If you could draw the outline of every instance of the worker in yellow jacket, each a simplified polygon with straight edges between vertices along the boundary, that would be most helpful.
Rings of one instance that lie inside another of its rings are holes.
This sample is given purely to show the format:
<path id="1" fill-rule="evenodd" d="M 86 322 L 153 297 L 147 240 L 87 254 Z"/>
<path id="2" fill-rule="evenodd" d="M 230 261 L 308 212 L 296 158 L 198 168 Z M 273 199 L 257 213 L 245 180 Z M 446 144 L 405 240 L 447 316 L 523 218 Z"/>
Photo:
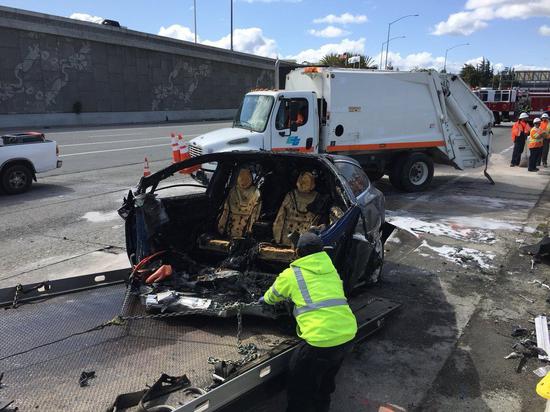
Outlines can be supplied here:
<path id="1" fill-rule="evenodd" d="M 543 150 L 544 140 L 547 132 L 540 127 L 541 122 L 541 118 L 535 118 L 533 122 L 533 126 L 530 131 L 528 142 L 528 145 L 530 152 L 528 170 L 530 172 L 535 172 L 539 170 L 537 166 L 540 162 Z"/>
<path id="2" fill-rule="evenodd" d="M 323 251 L 323 243 L 319 236 L 307 231 L 300 236 L 297 245 L 298 259 L 291 263 L 289 267 L 282 272 L 260 300 L 269 305 L 288 299 L 294 303 L 294 314 L 297 324 L 297 335 L 305 341 L 295 350 L 291 360 L 287 391 L 287 412 L 328 411 L 330 406 L 330 398 L 335 389 L 335 378 L 346 354 L 351 350 L 353 340 L 357 331 L 356 319 L 347 302 L 343 288 L 343 283 L 328 254 Z"/>

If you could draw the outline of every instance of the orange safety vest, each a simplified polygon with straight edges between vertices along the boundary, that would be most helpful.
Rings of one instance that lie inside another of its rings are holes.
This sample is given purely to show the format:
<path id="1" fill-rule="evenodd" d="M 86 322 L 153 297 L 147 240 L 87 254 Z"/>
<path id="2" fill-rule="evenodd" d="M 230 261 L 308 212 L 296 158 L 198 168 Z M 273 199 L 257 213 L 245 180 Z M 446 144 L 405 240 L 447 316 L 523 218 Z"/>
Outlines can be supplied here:
<path id="1" fill-rule="evenodd" d="M 533 127 L 530 131 L 530 135 L 528 141 L 528 145 L 529 149 L 531 149 L 543 147 L 543 140 L 545 133 L 541 128 Z"/>
<path id="2" fill-rule="evenodd" d="M 550 140 L 550 124 L 548 120 L 542 120 L 541 123 L 540 128 L 544 131 L 546 132 L 544 138 Z"/>
<path id="3" fill-rule="evenodd" d="M 513 124 L 512 129 L 512 140 L 514 143 L 516 138 L 520 135 L 522 131 L 527 135 L 529 134 L 531 128 L 530 127 L 528 123 L 524 121 L 519 120 Z"/>

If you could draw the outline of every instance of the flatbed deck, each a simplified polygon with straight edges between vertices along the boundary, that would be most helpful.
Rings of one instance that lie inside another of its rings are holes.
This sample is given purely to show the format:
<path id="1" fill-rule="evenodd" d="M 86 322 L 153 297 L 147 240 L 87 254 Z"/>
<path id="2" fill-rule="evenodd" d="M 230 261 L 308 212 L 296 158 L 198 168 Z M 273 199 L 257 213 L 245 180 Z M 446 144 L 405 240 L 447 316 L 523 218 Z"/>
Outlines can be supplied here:
<path id="1" fill-rule="evenodd" d="M 171 317 L 160 319 L 138 319 L 127 321 L 123 324 L 94 329 L 119 315 L 123 304 L 126 288 L 124 284 L 113 284 L 104 287 L 58 295 L 43 301 L 26 302 L 15 309 L 2 310 L 0 321 L 0 373 L 4 373 L 0 394 L 0 399 L 13 400 L 20 411 L 35 410 L 70 410 L 89 411 L 106 410 L 119 394 L 141 390 L 153 383 L 164 373 L 173 376 L 187 375 L 193 387 L 206 388 L 212 384 L 213 365 L 208 363 L 208 357 L 237 360 L 242 356 L 237 353 L 237 323 L 235 318 L 224 319 L 200 316 Z M 297 342 L 289 323 L 261 318 L 243 317 L 242 342 L 257 344 L 259 358 L 246 364 L 223 384 L 191 402 L 177 393 L 170 395 L 170 404 L 178 407 L 178 411 L 212 411 L 231 401 L 264 381 L 285 371 L 288 359 Z M 364 336 L 381 327 L 385 317 L 399 306 L 385 299 L 363 296 L 351 300 L 361 326 L 360 337 Z M 127 316 L 144 315 L 143 309 L 136 298 L 130 301 L 123 314 Z M 86 387 L 79 387 L 79 377 L 83 371 L 94 371 L 96 376 Z"/>

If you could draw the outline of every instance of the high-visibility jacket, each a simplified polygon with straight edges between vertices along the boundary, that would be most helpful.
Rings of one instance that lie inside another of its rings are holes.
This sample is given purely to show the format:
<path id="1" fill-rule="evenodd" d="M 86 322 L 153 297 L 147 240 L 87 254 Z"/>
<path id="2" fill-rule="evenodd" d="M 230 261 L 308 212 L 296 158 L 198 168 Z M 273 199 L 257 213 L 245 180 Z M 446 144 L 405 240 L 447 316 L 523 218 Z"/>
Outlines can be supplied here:
<path id="1" fill-rule="evenodd" d="M 544 138 L 546 139 L 550 139 L 550 123 L 547 119 L 541 121 L 540 128 L 541 130 L 545 131 L 545 135 Z"/>
<path id="2" fill-rule="evenodd" d="M 526 137 L 528 136 L 531 128 L 527 122 L 522 120 L 519 120 L 513 124 L 511 136 L 512 136 L 512 141 L 515 142 L 516 138 L 516 137 L 520 136 L 522 132 L 524 133 Z"/>
<path id="3" fill-rule="evenodd" d="M 297 323 L 297 334 L 309 344 L 318 347 L 331 347 L 343 344 L 353 339 L 357 331 L 357 324 L 356 319 L 347 302 L 343 288 L 343 284 L 329 256 L 324 252 L 319 252 L 298 259 L 291 263 L 290 267 L 280 273 L 274 283 L 264 294 L 264 299 L 267 304 L 273 304 L 289 298 L 295 304 L 294 313 Z"/>
<path id="4" fill-rule="evenodd" d="M 533 127 L 530 132 L 528 143 L 528 144 L 529 149 L 540 148 L 538 147 L 543 147 L 543 140 L 546 133 L 539 127 Z"/>

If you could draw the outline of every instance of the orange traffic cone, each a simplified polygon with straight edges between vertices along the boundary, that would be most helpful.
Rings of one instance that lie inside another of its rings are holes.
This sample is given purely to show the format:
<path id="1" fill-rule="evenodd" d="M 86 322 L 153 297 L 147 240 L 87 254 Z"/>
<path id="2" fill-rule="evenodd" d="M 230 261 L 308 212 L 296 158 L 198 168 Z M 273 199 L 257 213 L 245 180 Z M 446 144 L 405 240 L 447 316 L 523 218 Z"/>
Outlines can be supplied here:
<path id="1" fill-rule="evenodd" d="M 180 161 L 183 161 L 188 159 L 192 156 L 190 156 L 187 144 L 183 141 L 183 137 L 181 133 L 178 135 L 178 139 L 179 153 Z M 199 166 L 195 166 L 183 169 L 182 169 L 178 172 L 181 174 L 189 174 L 197 170 L 201 167 Z"/>
<path id="2" fill-rule="evenodd" d="M 177 139 L 175 133 L 171 133 L 170 137 L 171 137 L 172 158 L 172 163 L 176 163 L 180 161 L 180 153 Z"/>
<path id="3" fill-rule="evenodd" d="M 144 166 L 143 175 L 144 177 L 152 175 L 151 174 L 151 172 L 149 166 L 148 158 L 146 157 L 145 156 L 144 162 Z"/>

